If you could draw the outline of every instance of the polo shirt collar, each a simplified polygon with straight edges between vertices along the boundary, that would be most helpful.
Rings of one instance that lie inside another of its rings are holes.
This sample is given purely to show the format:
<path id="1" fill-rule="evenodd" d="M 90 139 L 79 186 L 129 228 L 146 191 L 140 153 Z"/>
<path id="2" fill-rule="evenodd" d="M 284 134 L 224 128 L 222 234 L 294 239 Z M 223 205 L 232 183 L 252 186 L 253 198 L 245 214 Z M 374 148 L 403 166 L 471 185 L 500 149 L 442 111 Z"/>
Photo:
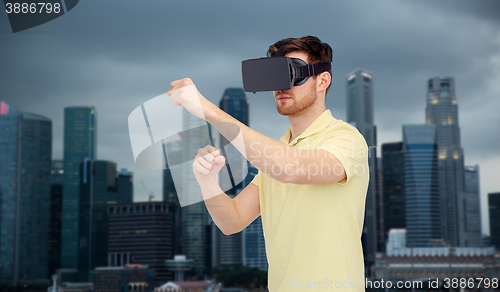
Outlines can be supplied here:
<path id="1" fill-rule="evenodd" d="M 325 110 L 322 114 L 315 119 L 301 134 L 289 143 L 289 139 L 291 134 L 291 130 L 290 126 L 283 136 L 281 136 L 280 141 L 291 146 L 295 145 L 301 140 L 316 133 L 325 129 L 331 122 L 334 119 L 332 115 L 330 110 Z"/>

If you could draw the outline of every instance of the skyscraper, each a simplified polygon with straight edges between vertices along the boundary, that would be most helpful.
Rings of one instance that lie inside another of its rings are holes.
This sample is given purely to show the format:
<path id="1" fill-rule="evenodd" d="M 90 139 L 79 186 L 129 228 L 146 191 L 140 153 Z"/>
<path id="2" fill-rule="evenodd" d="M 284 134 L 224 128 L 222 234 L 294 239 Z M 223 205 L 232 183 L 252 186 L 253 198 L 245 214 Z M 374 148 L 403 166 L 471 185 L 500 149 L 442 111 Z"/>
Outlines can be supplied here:
<path id="1" fill-rule="evenodd" d="M 175 141 L 170 141 L 164 144 L 164 146 L 168 152 L 171 161 L 167 161 L 166 168 L 163 172 L 163 202 L 169 202 L 176 203 L 180 208 L 179 200 L 177 196 L 177 191 L 173 180 L 171 171 L 168 165 L 173 165 L 178 164 L 182 162 L 182 138 Z"/>
<path id="2" fill-rule="evenodd" d="M 219 106 L 220 108 L 242 123 L 248 126 L 249 124 L 249 101 L 246 97 L 245 93 L 242 88 L 226 88 L 220 101 Z"/>
<path id="3" fill-rule="evenodd" d="M 195 273 L 201 274 L 206 265 L 206 250 L 205 246 L 206 240 L 206 226 L 208 223 L 208 213 L 204 202 L 200 201 L 197 203 L 191 204 L 183 207 L 181 212 L 182 242 L 182 252 L 188 258 L 194 260 L 194 269 Z M 191 114 L 187 110 L 183 109 L 182 161 L 188 161 L 193 160 L 199 148 L 203 148 L 210 143 L 210 138 L 208 134 L 207 123 L 203 120 Z M 187 201 L 196 201 L 202 197 L 200 188 L 195 179 L 192 168 L 192 164 L 183 164 L 182 171 L 182 194 Z"/>
<path id="4" fill-rule="evenodd" d="M 243 155 L 231 144 L 228 141 L 224 136 L 220 135 L 220 147 L 227 162 L 231 161 L 231 167 L 225 164 L 230 176 L 220 176 L 220 185 L 223 190 L 227 189 L 226 193 L 229 197 L 233 198 L 247 185 L 243 185 L 244 174 L 246 173 L 247 161 Z M 243 262 L 242 237 L 242 233 L 238 233 L 227 236 L 217 229 L 216 236 L 218 237 L 217 242 L 219 243 L 216 266 L 230 266 L 241 265 Z M 227 113 L 245 125 L 249 126 L 249 102 L 242 88 L 226 88 L 220 101 L 220 108 Z"/>
<path id="5" fill-rule="evenodd" d="M 256 267 L 263 271 L 268 271 L 268 264 L 265 246 L 265 241 L 263 232 L 261 216 L 259 216 L 242 231 L 243 243 L 243 266 Z M 245 187 L 248 185 L 258 173 L 258 169 L 249 163 L 248 164 L 248 174 L 243 183 Z"/>
<path id="6" fill-rule="evenodd" d="M 465 202 L 466 208 L 465 216 L 466 222 L 466 231 L 467 237 L 466 246 L 471 247 L 481 247 L 482 245 L 481 213 L 480 206 L 480 194 L 479 171 L 479 165 L 473 166 L 465 166 L 464 171 L 465 184 L 466 204 Z"/>
<path id="7" fill-rule="evenodd" d="M 173 249 L 174 255 L 181 254 L 181 215 L 182 209 L 180 205 L 179 199 L 177 195 L 177 191 L 173 180 L 171 171 L 168 165 L 175 165 L 181 163 L 182 155 L 182 138 L 181 139 L 164 143 L 165 150 L 169 153 L 168 158 L 169 156 L 170 160 L 166 162 L 166 168 L 163 172 L 163 202 L 168 203 L 172 203 L 172 206 L 174 215 L 174 219 L 171 223 L 174 231 L 174 237 L 175 239 Z M 166 156 L 164 160 L 167 160 Z"/>
<path id="8" fill-rule="evenodd" d="M 362 239 L 365 263 L 373 263 L 375 259 L 375 253 L 377 250 L 377 224 L 376 201 L 376 137 L 374 121 L 373 96 L 373 74 L 365 69 L 359 68 L 346 76 L 346 90 L 347 122 L 356 127 L 364 137 L 369 147 L 369 157 L 370 179 L 366 198 L 364 223 Z"/>
<path id="9" fill-rule="evenodd" d="M 92 160 L 96 159 L 96 113 L 94 107 L 66 107 L 64 110 L 64 171 L 63 194 L 62 242 L 61 251 L 61 268 L 77 268 L 78 264 L 78 238 L 79 204 L 80 200 L 79 195 L 80 165 L 85 158 Z"/>
<path id="10" fill-rule="evenodd" d="M 163 172 L 163 202 L 167 202 L 178 201 L 175 187 L 171 173 L 171 171 L 168 167 L 168 162 L 166 167 L 167 167 Z"/>
<path id="11" fill-rule="evenodd" d="M 1 100 L 0 105 L 0 169 L 2 173 L 0 176 L 1 215 L 0 228 L 1 232 L 0 241 L 0 264 L 2 267 L 0 278 L 2 284 L 13 284 L 18 282 L 13 278 L 17 277 L 17 254 L 18 238 L 16 237 L 17 225 L 17 209 L 19 194 L 20 176 L 19 165 L 20 149 L 18 140 L 21 136 L 19 126 L 22 113 Z"/>
<path id="12" fill-rule="evenodd" d="M 51 176 L 52 124 L 50 120 L 42 116 L 21 112 L 0 100 L 0 266 L 0 283 L 9 285 L 28 284 L 43 284 L 48 283 L 49 251 L 50 186 Z"/>
<path id="13" fill-rule="evenodd" d="M 431 240 L 443 238 L 440 228 L 438 170 L 438 164 L 436 138 L 436 127 L 433 125 L 403 125 L 403 132 L 405 175 L 406 222 L 407 236 L 406 242 L 409 247 L 424 247 L 430 245 Z"/>
<path id="14" fill-rule="evenodd" d="M 377 252 L 384 252 L 386 248 L 386 237 L 384 233 L 385 228 L 384 215 L 385 217 L 384 202 L 384 197 L 382 183 L 383 185 L 382 178 L 382 164 L 381 157 L 377 157 L 376 160 L 376 209 L 377 227 L 376 232 L 377 230 Z"/>
<path id="15" fill-rule="evenodd" d="M 175 187 L 171 173 L 170 169 L 167 167 L 163 172 L 163 202 L 169 202 L 177 200 L 178 201 Z"/>
<path id="16" fill-rule="evenodd" d="M 117 203 L 120 204 L 128 204 L 133 203 L 133 173 L 129 171 L 125 168 L 122 168 L 118 175 L 116 179 L 116 183 Z"/>
<path id="17" fill-rule="evenodd" d="M 49 242 L 49 275 L 55 274 L 56 270 L 60 268 L 61 258 L 61 235 L 62 213 L 62 191 L 64 171 L 63 170 L 63 160 L 52 160 L 51 181 L 51 188 L 50 211 L 50 219 Z"/>
<path id="18" fill-rule="evenodd" d="M 229 172 L 229 177 L 223 176 L 220 177 L 220 185 L 223 190 L 227 189 L 226 193 L 233 199 L 241 188 L 241 183 L 243 179 L 244 167 L 246 167 L 246 160 L 232 144 L 231 145 L 224 136 L 220 135 L 220 147 L 227 161 L 231 160 L 231 168 L 229 168 L 227 162 L 226 166 Z M 221 109 L 242 123 L 248 126 L 249 124 L 249 102 L 242 88 L 227 88 L 224 92 L 219 105 Z"/>
<path id="19" fill-rule="evenodd" d="M 500 251 L 500 192 L 496 193 L 489 193 L 488 196 L 489 219 L 490 227 L 490 241 L 492 245 L 494 245 L 497 251 Z"/>
<path id="20" fill-rule="evenodd" d="M 463 189 L 464 181 L 463 169 L 464 171 L 463 152 L 460 141 L 460 131 L 458 123 L 458 108 L 456 100 L 454 78 L 450 77 L 444 78 L 435 77 L 428 80 L 427 89 L 426 124 L 435 124 L 436 130 L 439 162 L 439 182 L 441 201 L 441 208 L 442 220 L 441 227 L 444 239 L 447 243 L 453 246 L 465 246 L 466 242 L 465 209 L 465 193 Z"/>
<path id="21" fill-rule="evenodd" d="M 403 142 L 397 142 L 393 143 L 386 143 L 382 144 L 382 176 L 384 211 L 384 234 L 387 243 L 389 229 L 397 229 L 406 228 L 406 205 L 404 185 L 405 177 L 404 167 L 405 167 L 404 161 Z"/>
<path id="22" fill-rule="evenodd" d="M 117 178 L 116 164 L 108 161 L 90 160 L 85 159 L 81 164 L 80 169 L 80 177 L 79 216 L 78 257 L 78 281 L 83 282 L 89 281 L 91 272 L 94 268 L 99 267 L 107 266 L 107 205 L 109 194 L 116 194 L 116 176 Z"/>

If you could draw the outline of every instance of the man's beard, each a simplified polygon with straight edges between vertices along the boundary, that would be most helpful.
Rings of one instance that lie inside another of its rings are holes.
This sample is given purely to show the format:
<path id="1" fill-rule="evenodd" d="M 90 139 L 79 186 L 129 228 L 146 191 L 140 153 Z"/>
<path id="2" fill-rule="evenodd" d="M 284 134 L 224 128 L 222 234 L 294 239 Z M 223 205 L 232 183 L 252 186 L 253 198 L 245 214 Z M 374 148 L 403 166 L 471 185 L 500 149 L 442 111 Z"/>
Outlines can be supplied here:
<path id="1" fill-rule="evenodd" d="M 314 87 L 311 87 L 308 93 L 299 100 L 300 99 L 297 99 L 295 95 L 292 95 L 292 104 L 288 105 L 279 105 L 279 101 L 277 101 L 277 108 L 278 112 L 282 115 L 289 116 L 297 114 L 313 105 L 316 99 L 316 93 L 314 89 Z"/>

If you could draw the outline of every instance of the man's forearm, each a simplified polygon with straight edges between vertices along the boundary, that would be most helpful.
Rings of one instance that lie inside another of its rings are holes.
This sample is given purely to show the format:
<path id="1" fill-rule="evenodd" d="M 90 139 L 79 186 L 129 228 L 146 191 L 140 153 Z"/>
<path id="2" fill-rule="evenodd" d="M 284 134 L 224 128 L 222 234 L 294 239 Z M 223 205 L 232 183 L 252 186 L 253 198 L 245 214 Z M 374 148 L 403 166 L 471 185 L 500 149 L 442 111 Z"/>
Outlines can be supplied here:
<path id="1" fill-rule="evenodd" d="M 252 164 L 263 171 L 266 167 L 269 173 L 273 165 L 279 165 L 283 167 L 287 164 L 292 164 L 296 162 L 290 159 L 294 155 L 286 152 L 294 151 L 294 149 L 282 143 L 264 135 L 250 128 L 220 109 L 216 106 L 212 104 L 207 109 L 205 113 L 206 120 L 212 125 L 236 147 Z M 242 133 L 243 140 L 230 139 L 236 137 L 235 129 Z M 274 153 L 281 150 L 285 157 L 278 158 Z"/>
<path id="2" fill-rule="evenodd" d="M 212 181 L 206 181 L 198 182 L 200 186 L 205 203 L 210 214 L 215 223 L 226 236 L 240 231 L 241 227 L 241 220 L 234 202 L 229 196 L 222 191 L 216 180 Z"/>
<path id="3" fill-rule="evenodd" d="M 312 150 L 297 150 L 281 142 L 266 136 L 248 127 L 214 105 L 212 104 L 206 107 L 205 119 L 211 124 L 243 154 L 247 160 L 265 174 L 281 182 L 296 182 L 301 179 L 301 183 L 322 183 L 321 181 L 310 179 L 299 178 L 300 174 L 304 172 L 304 167 L 309 164 L 318 164 L 314 167 L 319 168 L 321 164 L 328 165 L 330 154 L 325 151 L 312 154 L 307 151 L 318 151 L 318 149 Z M 243 139 L 233 139 L 236 135 L 235 128 L 241 132 Z M 338 181 L 344 179 L 339 176 Z"/>

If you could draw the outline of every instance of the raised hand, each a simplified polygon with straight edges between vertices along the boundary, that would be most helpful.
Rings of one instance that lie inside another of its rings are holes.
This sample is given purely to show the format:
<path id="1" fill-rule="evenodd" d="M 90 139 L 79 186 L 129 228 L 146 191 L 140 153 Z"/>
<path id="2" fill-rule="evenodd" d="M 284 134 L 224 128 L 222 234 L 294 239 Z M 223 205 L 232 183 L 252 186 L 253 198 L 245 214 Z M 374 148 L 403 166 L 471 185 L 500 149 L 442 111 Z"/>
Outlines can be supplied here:
<path id="1" fill-rule="evenodd" d="M 196 116 L 202 119 L 206 120 L 204 111 L 212 104 L 201 95 L 190 78 L 186 78 L 178 80 L 174 81 L 170 84 L 172 88 L 166 92 L 171 98 L 173 104 L 178 106 L 182 106 L 191 113 Z"/>
<path id="2" fill-rule="evenodd" d="M 194 160 L 193 165 L 193 172 L 198 182 L 215 179 L 215 175 L 221 170 L 225 163 L 225 157 L 220 154 L 219 150 L 208 144 L 205 148 L 200 148 Z"/>

